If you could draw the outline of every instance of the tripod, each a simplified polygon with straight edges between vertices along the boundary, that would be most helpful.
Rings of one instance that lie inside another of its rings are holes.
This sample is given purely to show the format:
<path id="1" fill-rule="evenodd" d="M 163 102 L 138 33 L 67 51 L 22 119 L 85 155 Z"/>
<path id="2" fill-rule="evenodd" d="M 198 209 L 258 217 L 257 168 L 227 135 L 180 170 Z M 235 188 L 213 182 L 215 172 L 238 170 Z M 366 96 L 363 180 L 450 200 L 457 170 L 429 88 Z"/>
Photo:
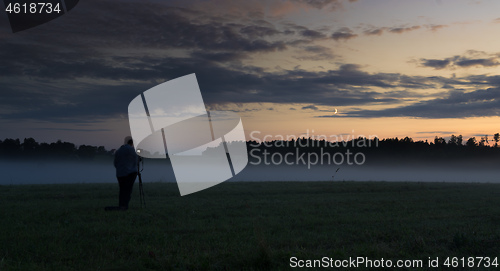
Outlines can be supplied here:
<path id="1" fill-rule="evenodd" d="M 141 173 L 144 167 L 143 165 L 144 161 L 141 157 L 139 157 L 138 168 L 139 187 L 140 197 L 141 208 L 146 206 L 144 193 L 143 189 L 143 185 Z M 142 163 L 142 167 L 141 169 L 141 165 Z"/>

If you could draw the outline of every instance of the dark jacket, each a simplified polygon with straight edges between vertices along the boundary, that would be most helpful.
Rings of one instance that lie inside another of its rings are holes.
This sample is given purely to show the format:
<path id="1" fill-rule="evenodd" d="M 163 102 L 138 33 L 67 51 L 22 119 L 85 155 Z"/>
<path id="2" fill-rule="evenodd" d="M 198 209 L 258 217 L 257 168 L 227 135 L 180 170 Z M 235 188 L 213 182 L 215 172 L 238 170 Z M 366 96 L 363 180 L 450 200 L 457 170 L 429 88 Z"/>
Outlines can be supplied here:
<path id="1" fill-rule="evenodd" d="M 123 177 L 128 175 L 132 173 L 137 173 L 138 169 L 138 156 L 135 151 L 134 147 L 126 144 L 120 147 L 115 153 L 114 160 L 114 165 L 116 169 L 116 177 Z"/>

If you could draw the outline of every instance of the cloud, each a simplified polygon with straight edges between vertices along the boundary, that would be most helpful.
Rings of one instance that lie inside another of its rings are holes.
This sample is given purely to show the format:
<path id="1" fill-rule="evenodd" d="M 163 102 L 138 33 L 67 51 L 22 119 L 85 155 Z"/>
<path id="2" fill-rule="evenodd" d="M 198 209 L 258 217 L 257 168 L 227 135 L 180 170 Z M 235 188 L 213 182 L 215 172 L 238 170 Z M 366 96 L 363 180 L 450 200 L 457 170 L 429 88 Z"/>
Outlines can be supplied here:
<path id="1" fill-rule="evenodd" d="M 380 28 L 371 28 L 364 31 L 362 32 L 366 35 L 377 35 L 379 36 L 383 34 L 383 32 L 388 28 L 382 27 Z"/>
<path id="2" fill-rule="evenodd" d="M 266 36 L 272 36 L 282 33 L 273 27 L 254 25 L 247 25 L 249 26 L 244 26 L 240 28 L 239 32 L 246 35 L 251 38 L 256 38 Z"/>
<path id="3" fill-rule="evenodd" d="M 139 84 L 131 84 L 115 86 L 78 83 L 74 83 L 66 89 L 45 85 L 42 90 L 36 86 L 28 87 L 24 84 L 20 83 L 16 84 L 10 84 L 0 81 L 1 85 L 7 92 L 0 96 L 10 96 L 8 92 L 17 89 L 18 93 L 9 99 L 2 99 L 1 103 L 2 107 L 6 104 L 11 106 L 7 112 L 2 112 L 0 119 L 7 120 L 14 120 L 25 119 L 43 121 L 50 121 L 60 123 L 71 123 L 77 121 L 83 123 L 94 123 L 103 121 L 110 118 L 117 118 L 121 114 L 127 114 L 127 106 L 130 101 L 143 91 L 155 85 Z"/>
<path id="4" fill-rule="evenodd" d="M 409 117 L 433 119 L 460 118 L 495 116 L 500 116 L 500 88 L 490 88 L 477 90 L 471 92 L 457 91 L 451 91 L 447 93 L 445 97 L 425 101 L 421 101 L 407 106 L 403 106 L 379 110 L 359 110 L 344 113 L 342 117 L 379 118 L 380 117 Z M 334 117 L 332 116 L 319 116 L 322 117 Z"/>
<path id="5" fill-rule="evenodd" d="M 455 65 L 462 67 L 480 66 L 487 67 L 492 67 L 500 65 L 500 64 L 497 57 L 494 57 L 486 59 L 470 59 L 462 57 L 463 58 L 459 58 L 459 60 L 455 61 Z"/>
<path id="6" fill-rule="evenodd" d="M 427 27 L 427 28 L 434 32 L 436 32 L 436 31 L 441 29 L 444 28 L 448 27 L 448 25 L 441 25 L 443 24 L 437 25 L 433 24 L 424 25 Z"/>
<path id="7" fill-rule="evenodd" d="M 452 63 L 452 59 L 446 58 L 448 59 L 426 59 L 422 58 L 421 60 L 420 58 L 421 64 L 421 65 L 427 67 L 431 67 L 435 69 L 441 69 L 445 68 Z"/>
<path id="8" fill-rule="evenodd" d="M 90 121 L 126 115 L 126 107 L 131 100 L 144 91 L 162 82 L 191 73 L 196 73 L 205 102 L 209 105 L 225 104 L 266 103 L 292 104 L 297 103 L 309 103 L 317 105 L 356 105 L 397 103 L 399 99 L 386 96 L 368 89 L 374 86 L 387 89 L 397 88 L 400 83 L 409 79 L 397 74 L 378 73 L 372 74 L 362 71 L 360 66 L 352 64 L 345 64 L 336 69 L 318 72 L 303 70 L 299 68 L 272 72 L 256 67 L 234 63 L 229 67 L 222 66 L 212 59 L 198 53 L 185 58 L 162 57 L 120 58 L 127 65 L 117 66 L 110 64 L 118 61 L 113 58 L 97 60 L 79 65 L 67 65 L 58 61 L 51 62 L 52 71 L 34 70 L 26 71 L 26 76 L 31 76 L 29 80 L 19 76 L 0 77 L 3 90 L 0 94 L 0 107 L 3 111 L 2 119 L 27 119 L 50 120 L 58 122 L 67 122 L 73 120 Z M 415 83 L 406 82 L 410 87 Z M 45 82 L 37 85 L 36 81 Z M 306 88 L 308 95 L 303 95 Z M 314 51 L 319 48 L 309 48 Z M 415 78 L 414 80 L 429 80 Z"/>
<path id="9" fill-rule="evenodd" d="M 425 27 L 431 31 L 435 32 L 436 31 L 443 28 L 448 27 L 448 25 L 444 25 L 426 24 L 428 25 L 419 26 L 421 25 L 416 25 L 409 27 L 377 27 L 371 26 L 365 29 L 363 32 L 364 35 L 371 36 L 377 35 L 378 36 L 382 35 L 384 32 L 388 32 L 398 34 L 403 34 L 403 33 L 412 31 L 417 30 L 423 27 Z"/>
<path id="10" fill-rule="evenodd" d="M 421 90 L 442 88 L 446 85 L 453 91 L 457 85 L 488 85 L 500 86 L 500 76 L 473 76 L 457 78 L 411 76 L 398 73 L 371 73 L 363 71 L 363 66 L 341 62 L 330 48 L 313 43 L 328 37 L 322 29 L 316 30 L 292 23 L 279 23 L 267 21 L 266 17 L 241 18 L 230 12 L 215 15 L 206 10 L 190 8 L 188 4 L 175 8 L 159 2 L 147 2 L 137 10 L 137 1 L 126 1 L 118 5 L 112 1 L 97 1 L 83 6 L 69 16 L 60 19 L 66 24 L 45 24 L 26 34 L 2 36 L 0 46 L 0 87 L 0 119 L 15 120 L 25 119 L 65 123 L 74 122 L 93 122 L 126 116 L 128 103 L 143 91 L 168 80 L 196 72 L 204 100 L 210 106 L 253 103 L 308 104 L 316 106 L 354 106 L 375 105 L 394 106 L 423 97 L 430 98 Z M 297 68 L 289 69 L 264 68 L 252 65 L 253 56 L 285 50 L 296 50 L 301 53 L 295 58 L 305 60 L 336 60 L 335 66 L 320 71 Z M 455 65 L 494 65 L 488 62 L 472 63 L 466 60 L 488 59 L 492 57 L 470 52 L 467 59 L 461 57 Z M 347 40 L 356 36 L 350 28 L 341 28 L 332 35 L 332 39 Z M 303 5 L 315 5 L 320 6 L 320 2 L 307 2 Z M 69 32 L 66 25 L 74 26 Z"/>
<path id="11" fill-rule="evenodd" d="M 343 7 L 343 2 L 345 2 L 346 1 L 338 0 L 292 0 L 290 1 L 295 2 L 307 5 L 318 9 L 322 9 L 328 6 L 332 9 L 337 9 Z M 348 2 L 355 2 L 358 0 L 348 0 Z"/>
<path id="12" fill-rule="evenodd" d="M 321 9 L 328 5 L 335 4 L 335 5 L 339 5 L 341 2 L 342 1 L 334 0 L 292 0 L 292 2 L 302 3 L 316 8 Z"/>
<path id="13" fill-rule="evenodd" d="M 422 132 L 417 132 L 417 134 L 451 134 L 449 135 L 454 134 L 458 132 L 453 131 L 420 131 Z"/>
<path id="14" fill-rule="evenodd" d="M 399 90 L 395 90 L 391 91 L 386 91 L 382 93 L 379 93 L 380 97 L 392 98 L 396 98 L 408 100 L 414 100 L 422 98 L 426 98 L 435 96 L 439 96 L 441 94 L 431 94 L 425 93 L 421 91 L 400 90 Z M 421 84 L 424 85 L 422 88 L 426 88 L 425 84 Z"/>
<path id="15" fill-rule="evenodd" d="M 247 57 L 246 55 L 241 53 L 235 52 L 215 52 L 199 51 L 195 51 L 190 54 L 190 56 L 191 56 L 198 59 L 203 59 L 208 61 L 219 62 L 223 62 L 238 61 L 242 59 Z"/>
<path id="16" fill-rule="evenodd" d="M 301 35 L 306 38 L 317 39 L 322 39 L 326 38 L 326 35 L 318 31 L 308 29 L 301 31 Z"/>
<path id="17" fill-rule="evenodd" d="M 337 58 L 338 56 L 334 54 L 333 53 L 331 49 L 327 47 L 316 45 L 309 45 L 311 46 L 307 46 L 303 47 L 303 53 L 297 56 L 293 57 L 300 60 L 309 60 L 318 61 L 331 60 Z"/>
<path id="18" fill-rule="evenodd" d="M 396 27 L 388 29 L 389 32 L 394 33 L 401 34 L 405 32 L 408 32 L 416 30 L 421 28 L 421 26 L 415 25 L 417 26 L 405 27 Z"/>
<path id="19" fill-rule="evenodd" d="M 230 14 L 239 18 L 262 18 L 266 17 L 281 18 L 290 14 L 297 14 L 311 9 L 315 9 L 319 10 L 324 9 L 331 11 L 342 9 L 346 3 L 355 2 L 351 0 L 347 1 L 348 0 L 248 0 L 244 1 L 224 0 L 212 0 L 208 1 L 200 0 L 170 0 L 168 5 L 180 6 L 194 10 L 201 11 L 208 11 L 218 16 L 223 16 Z"/>
<path id="20" fill-rule="evenodd" d="M 317 107 L 314 105 L 308 105 L 310 106 L 306 106 L 302 107 L 303 110 L 307 110 L 308 109 L 316 111 L 319 110 L 318 107 Z"/>
<path id="21" fill-rule="evenodd" d="M 342 40 L 348 40 L 354 38 L 358 36 L 357 34 L 354 34 L 352 30 L 346 27 L 343 27 L 336 31 L 331 35 L 332 39 L 337 40 L 335 41 Z"/>
<path id="22" fill-rule="evenodd" d="M 492 76 L 484 75 L 471 75 L 464 78 L 463 79 L 471 83 L 471 84 L 480 85 L 484 85 L 491 86 L 500 87 L 500 76 L 498 75 L 490 75 Z"/>
<path id="23" fill-rule="evenodd" d="M 308 46 L 304 47 L 304 50 L 308 52 L 317 53 L 321 53 L 319 54 L 326 53 L 331 53 L 331 49 L 327 47 L 323 46 L 315 45 L 313 46 Z"/>
<path id="24" fill-rule="evenodd" d="M 235 61 L 248 58 L 252 54 L 273 52 L 286 50 L 293 40 L 285 39 L 286 34 L 267 21 L 262 19 L 240 22 L 235 18 L 215 17 L 205 12 L 184 8 L 175 8 L 167 5 L 149 2 L 141 5 L 141 9 L 137 9 L 134 1 L 117 4 L 112 1 L 99 1 L 90 5 L 79 6 L 79 11 L 66 19 L 66 24 L 41 25 L 38 31 L 33 31 L 27 35 L 18 35 L 14 38 L 3 38 L 0 44 L 1 76 L 23 75 L 50 78 L 68 77 L 75 78 L 84 76 L 93 77 L 92 70 L 102 70 L 103 66 L 107 66 L 116 73 L 108 78 L 119 80 L 127 78 L 131 71 L 149 73 L 145 69 L 148 65 L 136 60 L 142 53 L 141 60 L 163 57 L 191 55 L 195 59 L 200 58 L 221 63 Z M 327 37 L 320 32 L 302 27 L 303 35 L 313 38 Z M 72 32 L 68 35 L 65 25 L 72 25 Z M 123 16 L 132 12 L 135 16 Z M 134 57 L 129 57 L 132 50 Z M 162 24 L 166 27 L 157 27 Z"/>
<path id="25" fill-rule="evenodd" d="M 109 131 L 113 131 L 110 129 L 84 129 L 66 128 L 56 128 L 42 127 L 44 128 L 39 127 L 37 128 L 32 128 L 35 130 L 41 130 L 60 131 L 69 131 L 88 132 L 98 132 Z"/>
<path id="26" fill-rule="evenodd" d="M 485 52 L 470 50 L 461 56 L 457 55 L 455 56 L 442 59 L 430 59 L 420 58 L 419 64 L 424 67 L 430 67 L 436 69 L 441 69 L 448 68 L 452 69 L 459 68 L 465 68 L 477 66 L 482 67 L 495 67 L 500 65 L 500 54 L 488 54 Z"/>
<path id="27" fill-rule="evenodd" d="M 306 45 L 312 45 L 316 46 L 317 41 L 328 39 L 328 35 L 324 33 L 324 30 L 317 30 L 311 29 L 302 25 L 298 25 L 290 22 L 283 23 L 282 36 L 279 37 L 284 41 L 286 46 L 302 48 Z"/>
<path id="28" fill-rule="evenodd" d="M 131 99 L 148 89 L 162 82 L 191 73 L 196 73 L 204 101 L 210 106 L 229 104 L 264 103 L 291 104 L 309 103 L 315 106 L 333 106 L 396 105 L 426 98 L 435 98 L 425 102 L 417 102 L 410 106 L 375 111 L 359 110 L 347 112 L 342 116 L 359 117 L 406 116 L 415 117 L 454 117 L 492 115 L 498 92 L 496 87 L 488 91 L 469 93 L 456 90 L 456 86 L 493 85 L 500 86 L 500 76 L 479 75 L 457 78 L 411 76 L 395 73 L 370 73 L 363 71 L 361 66 L 353 64 L 343 64 L 339 68 L 322 71 L 310 71 L 297 68 L 272 71 L 235 62 L 230 66 L 225 66 L 205 54 L 197 53 L 183 58 L 119 57 L 123 66 L 111 65 L 120 61 L 113 58 L 93 60 L 92 65 L 67 65 L 54 60 L 52 71 L 34 70 L 26 70 L 25 75 L 30 77 L 16 76 L 0 77 L 2 88 L 0 95 L 1 118 L 13 120 L 18 119 L 32 119 L 59 122 L 93 122 L 109 118 L 116 118 L 127 114 L 126 108 Z M 450 92 L 429 94 L 423 93 L 422 89 L 438 89 L 447 84 L 454 91 Z M 312 51 L 322 52 L 323 48 L 308 48 Z M 373 91 L 374 87 L 385 91 Z M 436 98 L 444 95 L 447 99 Z"/>

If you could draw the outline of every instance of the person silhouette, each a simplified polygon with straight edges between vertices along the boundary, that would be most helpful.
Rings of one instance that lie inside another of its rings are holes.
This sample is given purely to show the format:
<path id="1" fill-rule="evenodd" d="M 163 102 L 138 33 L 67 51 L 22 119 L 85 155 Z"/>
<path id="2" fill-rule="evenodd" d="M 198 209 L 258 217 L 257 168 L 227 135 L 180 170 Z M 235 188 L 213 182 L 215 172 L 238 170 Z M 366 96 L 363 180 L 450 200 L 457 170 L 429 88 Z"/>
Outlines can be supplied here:
<path id="1" fill-rule="evenodd" d="M 127 210 L 128 208 L 134 183 L 138 174 L 138 156 L 135 150 L 132 137 L 128 136 L 124 140 L 124 144 L 115 152 L 114 157 L 114 166 L 116 170 L 116 176 L 118 181 L 119 187 L 119 206 L 111 206 L 105 207 L 105 211 L 118 210 Z"/>

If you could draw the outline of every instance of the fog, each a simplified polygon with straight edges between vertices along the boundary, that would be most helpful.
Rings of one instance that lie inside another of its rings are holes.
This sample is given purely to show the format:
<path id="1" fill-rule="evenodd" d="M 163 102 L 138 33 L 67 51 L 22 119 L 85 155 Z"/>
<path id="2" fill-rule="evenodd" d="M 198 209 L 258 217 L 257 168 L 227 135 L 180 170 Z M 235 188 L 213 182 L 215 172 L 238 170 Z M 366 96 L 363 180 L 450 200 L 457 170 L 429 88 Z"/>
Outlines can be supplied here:
<path id="1" fill-rule="evenodd" d="M 488 166 L 471 168 L 456 166 L 447 166 L 439 167 L 424 165 L 406 166 L 384 165 L 371 166 L 363 165 L 361 166 L 353 165 L 351 166 L 319 166 L 310 168 L 293 166 L 265 167 L 248 167 L 239 175 L 232 179 L 236 181 L 245 181 L 249 180 L 256 181 L 388 181 L 411 182 L 477 182 L 492 183 L 499 182 L 500 170 Z"/>
<path id="2" fill-rule="evenodd" d="M 262 165 L 256 166 L 250 164 L 240 173 L 228 181 L 382 181 L 437 182 L 474 182 L 499 183 L 500 170 L 495 164 L 479 163 L 471 164 L 470 162 L 461 164 L 425 164 L 397 165 L 388 163 L 375 165 L 340 165 L 313 166 L 309 169 L 305 166 L 266 166 Z M 111 161 L 101 162 L 22 161 L 0 161 L 0 168 L 1 172 L 0 185 L 33 184 L 86 183 L 116 183 L 115 170 Z M 147 160 L 144 164 L 144 169 L 142 174 L 144 182 L 174 182 L 175 179 L 171 165 L 165 160 Z"/>
<path id="3" fill-rule="evenodd" d="M 116 183 L 115 170 L 112 161 L 98 162 L 78 162 L 50 161 L 28 161 L 24 162 L 0 161 L 0 169 L 3 175 L 0 179 L 0 185 L 31 184 L 50 184 L 73 183 Z M 145 169 L 142 174 L 144 182 L 148 181 L 155 182 L 161 182 L 174 181 L 174 177 L 171 166 L 165 163 L 155 161 L 151 164 L 145 163 Z"/>

